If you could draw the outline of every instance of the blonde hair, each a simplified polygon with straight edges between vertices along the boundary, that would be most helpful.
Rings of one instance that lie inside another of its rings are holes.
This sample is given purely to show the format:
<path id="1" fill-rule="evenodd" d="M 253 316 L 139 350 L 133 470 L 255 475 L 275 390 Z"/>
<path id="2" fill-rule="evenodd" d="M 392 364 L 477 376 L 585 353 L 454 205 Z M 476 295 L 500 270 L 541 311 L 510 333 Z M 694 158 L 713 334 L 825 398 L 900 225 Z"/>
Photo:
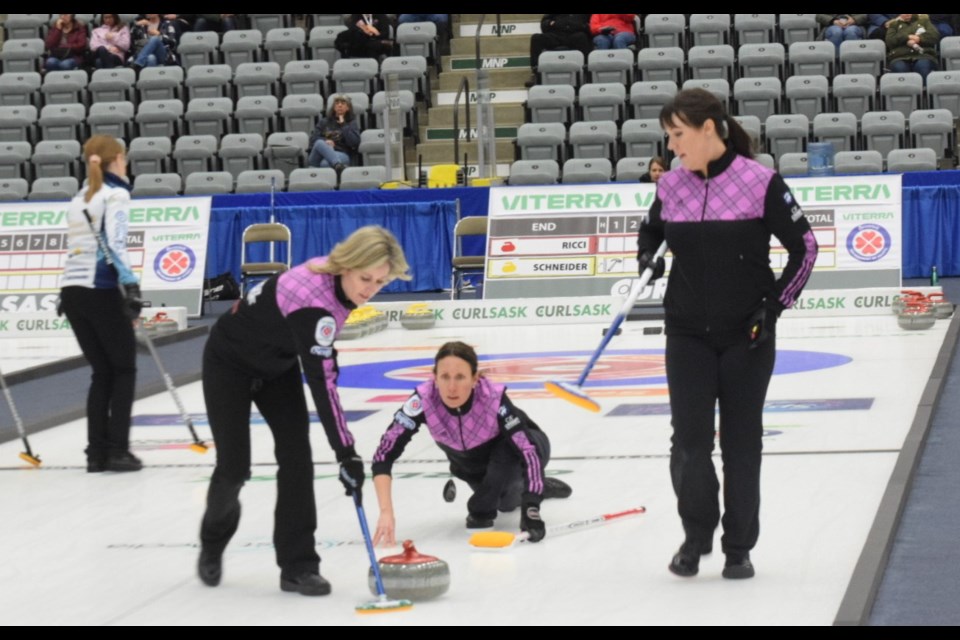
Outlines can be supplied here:
<path id="1" fill-rule="evenodd" d="M 88 186 L 85 196 L 85 202 L 90 202 L 95 194 L 99 191 L 103 184 L 103 167 L 108 166 L 119 156 L 124 153 L 124 146 L 110 135 L 95 135 L 88 139 L 83 148 L 83 155 L 87 165 Z"/>
<path id="2" fill-rule="evenodd" d="M 392 233 L 383 227 L 371 225 L 358 229 L 343 241 L 337 244 L 329 254 L 325 263 L 321 265 L 312 264 L 308 267 L 315 273 L 326 273 L 339 275 L 347 270 L 372 268 L 385 263 L 389 264 L 390 269 L 388 279 L 412 280 L 412 276 L 407 273 L 409 267 L 402 248 Z"/>

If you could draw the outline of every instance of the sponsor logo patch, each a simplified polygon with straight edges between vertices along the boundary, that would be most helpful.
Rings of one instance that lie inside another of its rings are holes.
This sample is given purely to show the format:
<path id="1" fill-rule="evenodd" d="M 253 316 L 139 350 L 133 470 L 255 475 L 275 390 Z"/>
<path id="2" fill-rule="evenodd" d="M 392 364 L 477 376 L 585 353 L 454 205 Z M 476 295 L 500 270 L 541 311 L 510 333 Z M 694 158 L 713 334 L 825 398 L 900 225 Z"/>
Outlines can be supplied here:
<path id="1" fill-rule="evenodd" d="M 418 395 L 414 394 L 405 402 L 402 408 L 403 413 L 411 417 L 415 417 L 419 415 L 423 412 L 422 400 Z"/>
<path id="2" fill-rule="evenodd" d="M 881 259 L 890 251 L 891 245 L 890 235 L 884 227 L 873 223 L 865 223 L 854 228 L 848 235 L 846 244 L 848 251 L 852 257 L 862 262 L 873 262 Z"/>
<path id="3" fill-rule="evenodd" d="M 403 427 L 409 430 L 412 430 L 416 428 L 416 422 L 412 418 L 408 416 L 402 411 L 397 411 L 394 417 L 395 423 L 399 424 Z"/>
<path id="4" fill-rule="evenodd" d="M 333 317 L 328 316 L 318 320 L 315 330 L 315 340 L 318 346 L 329 346 L 333 343 L 336 333 L 336 322 Z"/>
<path id="5" fill-rule="evenodd" d="M 328 358 L 332 356 L 333 351 L 332 347 L 313 346 L 310 350 L 310 354 L 324 358 Z"/>

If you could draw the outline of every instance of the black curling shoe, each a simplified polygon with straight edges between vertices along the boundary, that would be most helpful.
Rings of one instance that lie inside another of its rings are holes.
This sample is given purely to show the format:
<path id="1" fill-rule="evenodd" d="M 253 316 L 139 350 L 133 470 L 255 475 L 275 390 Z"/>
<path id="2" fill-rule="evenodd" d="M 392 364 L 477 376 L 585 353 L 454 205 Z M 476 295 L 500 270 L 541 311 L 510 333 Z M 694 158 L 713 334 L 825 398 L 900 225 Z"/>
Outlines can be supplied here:
<path id="1" fill-rule="evenodd" d="M 572 493 L 572 489 L 568 484 L 557 478 L 553 477 L 547 477 L 544 481 L 543 499 L 562 499 L 570 497 Z"/>
<path id="2" fill-rule="evenodd" d="M 494 524 L 494 519 L 483 515 L 470 513 L 466 518 L 466 528 L 471 529 L 491 528 Z"/>
<path id="3" fill-rule="evenodd" d="M 104 467 L 104 471 L 127 472 L 138 471 L 142 469 L 143 465 L 141 460 L 128 451 L 121 453 L 112 453 L 108 455 Z"/>
<path id="4" fill-rule="evenodd" d="M 681 546 L 678 552 L 674 555 L 668 568 L 674 574 L 681 577 L 692 577 L 698 574 L 699 568 L 699 562 L 701 555 L 709 555 L 712 551 L 712 543 L 703 544 L 689 541 L 685 541 Z"/>
<path id="5" fill-rule="evenodd" d="M 755 577 L 755 570 L 749 557 L 749 553 L 743 554 L 727 554 L 724 568 L 722 572 L 722 577 L 728 579 L 747 579 Z"/>
<path id="6" fill-rule="evenodd" d="M 308 596 L 323 596 L 331 594 L 331 586 L 329 582 L 317 573 L 306 571 L 294 574 L 281 573 L 280 584 L 281 590 L 287 592 L 294 592 Z"/>
<path id="7" fill-rule="evenodd" d="M 198 576 L 205 585 L 212 587 L 218 586 L 221 580 L 222 574 L 222 556 L 206 550 L 201 550 L 198 565 Z"/>

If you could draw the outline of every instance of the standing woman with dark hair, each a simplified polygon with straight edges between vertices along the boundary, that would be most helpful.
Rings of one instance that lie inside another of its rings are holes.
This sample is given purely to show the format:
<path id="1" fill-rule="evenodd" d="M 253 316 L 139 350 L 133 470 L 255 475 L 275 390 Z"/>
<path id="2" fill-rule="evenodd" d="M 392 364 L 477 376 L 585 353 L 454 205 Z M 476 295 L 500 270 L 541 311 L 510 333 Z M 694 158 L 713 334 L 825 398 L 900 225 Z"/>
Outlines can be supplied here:
<path id="1" fill-rule="evenodd" d="M 251 457 L 250 425 L 251 405 L 255 403 L 273 434 L 277 464 L 277 499 L 273 537 L 282 590 L 313 596 L 329 595 L 332 586 L 320 575 L 314 535 L 317 524 L 313 485 L 314 472 L 309 433 L 309 418 L 304 389 L 304 377 L 329 443 L 340 465 L 340 479 L 349 495 L 359 494 L 365 477 L 362 461 L 356 452 L 337 390 L 338 366 L 334 341 L 352 309 L 364 304 L 392 279 L 410 279 L 404 254 L 393 234 L 379 226 L 362 227 L 336 246 L 326 258 L 315 258 L 258 284 L 220 318 L 211 331 L 203 356 L 203 391 L 217 455 L 200 532 L 202 546 L 198 566 L 199 577 L 207 586 L 217 586 L 221 579 L 222 554 L 239 525 L 241 507 L 238 494 L 250 475 Z"/>
<path id="2" fill-rule="evenodd" d="M 88 184 L 71 201 L 68 212 L 67 258 L 61 281 L 61 310 L 66 314 L 84 355 L 94 369 L 87 401 L 87 472 L 139 471 L 143 463 L 129 451 L 129 434 L 136 373 L 135 339 L 132 323 L 138 316 L 142 306 L 138 279 L 131 269 L 126 248 L 130 188 L 126 175 L 126 160 L 123 147 L 115 138 L 96 134 L 85 143 L 83 153 L 87 166 Z M 101 240 L 111 256 L 101 253 Z"/>
<path id="3" fill-rule="evenodd" d="M 548 498 L 565 498 L 572 494 L 569 485 L 556 478 L 545 478 L 544 471 L 551 455 L 548 437 L 525 412 L 514 406 L 506 394 L 506 387 L 492 382 L 480 374 L 477 355 L 472 347 L 461 341 L 445 343 L 436 354 L 433 379 L 420 385 L 395 415 L 374 456 L 372 468 L 380 512 L 373 543 L 395 544 L 395 519 L 393 510 L 391 469 L 414 434 L 425 424 L 431 435 L 450 461 L 450 473 L 469 484 L 474 493 L 467 502 L 467 529 L 492 527 L 498 511 L 507 512 L 522 506 L 521 529 L 529 533 L 532 543 L 541 540 L 546 532 L 539 511 L 541 500 Z M 453 501 L 456 487 L 450 480 L 444 490 L 444 500 Z"/>
<path id="4" fill-rule="evenodd" d="M 669 138 L 669 148 L 680 160 L 681 166 L 664 174 L 657 184 L 657 198 L 639 232 L 638 258 L 641 274 L 650 264 L 657 248 L 665 239 L 674 255 L 664 305 L 666 313 L 666 364 L 673 428 L 670 469 L 686 539 L 668 568 L 684 578 L 698 574 L 700 556 L 712 552 L 714 531 L 720 522 L 719 484 L 712 460 L 715 434 L 715 408 L 719 402 L 719 433 L 724 475 L 724 503 L 722 548 L 726 556 L 723 578 L 751 578 L 755 573 L 749 555 L 758 538 L 763 407 L 775 360 L 776 321 L 782 311 L 795 303 L 815 264 L 818 248 L 810 226 L 781 176 L 752 159 L 750 138 L 713 95 L 702 89 L 683 90 L 661 110 L 660 121 Z M 779 278 L 775 278 L 769 259 L 771 235 L 776 237 L 788 252 L 788 261 Z M 663 273 L 662 257 L 655 265 L 655 272 Z"/>

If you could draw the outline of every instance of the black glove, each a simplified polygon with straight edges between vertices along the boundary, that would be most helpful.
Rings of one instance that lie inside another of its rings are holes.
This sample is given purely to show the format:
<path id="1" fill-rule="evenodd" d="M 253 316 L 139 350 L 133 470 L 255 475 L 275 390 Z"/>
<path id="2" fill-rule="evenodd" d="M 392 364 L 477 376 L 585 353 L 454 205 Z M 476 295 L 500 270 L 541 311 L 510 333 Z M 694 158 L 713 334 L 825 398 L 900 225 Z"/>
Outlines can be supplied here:
<path id="1" fill-rule="evenodd" d="M 362 487 L 365 477 L 364 466 L 361 458 L 355 454 L 340 463 L 339 479 L 345 488 L 345 495 L 350 496 L 356 494 L 358 501 L 362 502 Z"/>
<path id="2" fill-rule="evenodd" d="M 776 335 L 776 323 L 779 315 L 779 311 L 774 304 L 765 301 L 751 316 L 747 324 L 748 336 L 750 342 L 749 349 L 754 349 L 765 342 L 772 336 Z"/>
<path id="3" fill-rule="evenodd" d="M 126 317 L 131 320 L 137 320 L 144 305 L 140 288 L 138 284 L 128 284 L 123 286 L 124 297 L 123 308 Z"/>
<path id="4" fill-rule="evenodd" d="M 638 254 L 638 274 L 641 276 L 648 266 L 653 262 L 653 271 L 649 282 L 652 282 L 664 275 L 665 269 L 665 261 L 662 255 L 654 259 L 654 253 L 647 250 L 641 250 Z"/>
<path id="5" fill-rule="evenodd" d="M 544 523 L 540 516 L 539 506 L 532 504 L 527 504 L 522 509 L 520 529 L 528 533 L 528 540 L 531 542 L 537 542 L 541 540 L 545 537 L 546 532 Z"/>

